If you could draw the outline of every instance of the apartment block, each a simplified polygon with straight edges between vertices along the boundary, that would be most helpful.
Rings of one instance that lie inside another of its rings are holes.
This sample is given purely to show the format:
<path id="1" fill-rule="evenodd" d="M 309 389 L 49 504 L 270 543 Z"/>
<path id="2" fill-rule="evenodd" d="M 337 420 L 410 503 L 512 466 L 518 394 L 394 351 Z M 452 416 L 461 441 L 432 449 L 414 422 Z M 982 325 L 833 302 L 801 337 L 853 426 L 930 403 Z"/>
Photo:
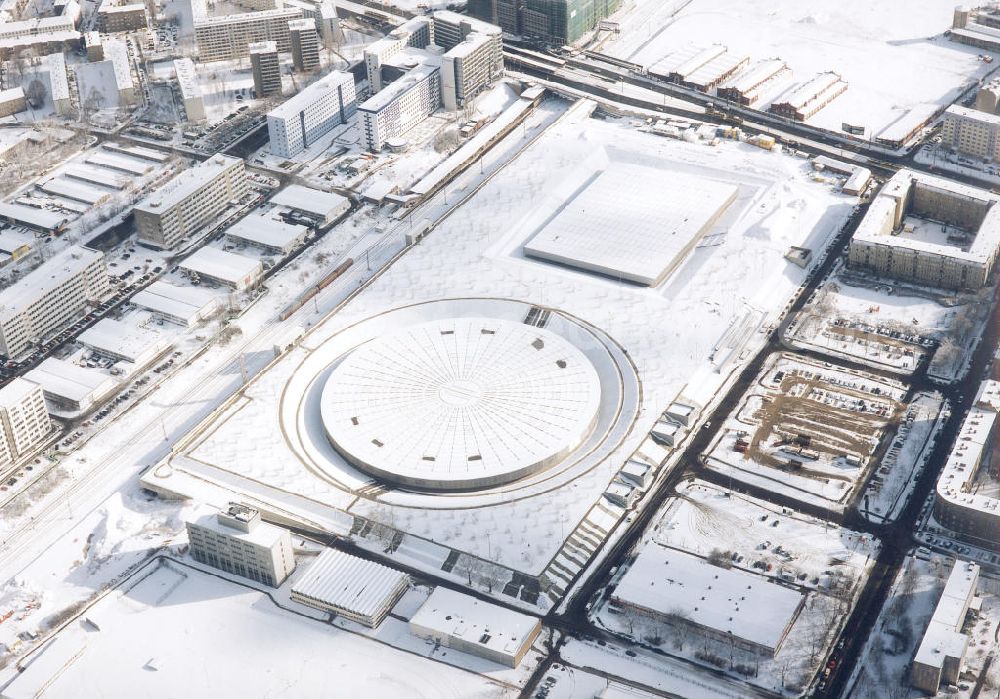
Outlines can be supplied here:
<path id="1" fill-rule="evenodd" d="M 941 684 L 957 684 L 970 641 L 969 637 L 962 632 L 967 613 L 973 603 L 980 570 L 975 563 L 957 560 L 952 570 L 911 666 L 911 686 L 935 696 L 938 692 Z"/>
<path id="2" fill-rule="evenodd" d="M 76 319 L 84 310 L 88 303 L 96 302 L 106 297 L 110 289 L 103 253 L 79 246 L 71 246 L 56 255 L 25 277 L 0 291 L 0 354 L 9 358 L 18 357 L 57 329 Z"/>
<path id="3" fill-rule="evenodd" d="M 402 136 L 437 110 L 441 102 L 440 69 L 433 65 L 423 65 L 414 69 L 360 105 L 358 111 L 363 122 L 365 141 L 369 151 L 378 152 L 389 139 Z"/>
<path id="4" fill-rule="evenodd" d="M 0 390 L 0 468 L 4 468 L 14 463 L 42 441 L 51 431 L 51 422 L 46 407 L 42 387 L 36 383 L 20 378 L 15 378 Z"/>
<path id="5" fill-rule="evenodd" d="M 44 57 L 42 61 L 43 66 L 49 77 L 50 91 L 50 97 L 57 115 L 66 115 L 72 112 L 72 104 L 65 57 L 60 53 L 54 53 Z"/>
<path id="6" fill-rule="evenodd" d="M 139 243 L 162 249 L 172 249 L 185 237 L 194 233 L 224 210 L 232 201 L 241 199 L 247 193 L 248 183 L 243 160 L 219 154 L 193 168 L 185 170 L 147 197 L 133 209 Z"/>
<path id="7" fill-rule="evenodd" d="M 970 109 L 953 104 L 945 111 L 941 134 L 941 144 L 962 154 L 985 160 L 1000 161 L 1000 116 L 993 113 Z"/>
<path id="8" fill-rule="evenodd" d="M 264 41 L 275 41 L 279 52 L 290 52 L 289 21 L 302 18 L 302 12 L 300 8 L 287 7 L 240 14 L 211 17 L 195 17 L 194 22 L 195 34 L 199 57 L 203 61 L 214 61 L 238 59 L 249 55 L 249 45 Z"/>
<path id="9" fill-rule="evenodd" d="M 473 32 L 443 56 L 441 67 L 441 88 L 442 102 L 445 109 L 454 110 L 464 106 L 468 101 L 487 88 L 503 75 L 502 41 L 500 29 L 495 27 L 491 34 Z"/>
<path id="10" fill-rule="evenodd" d="M 231 502 L 227 508 L 213 516 L 207 515 L 187 524 L 191 556 L 196 560 L 213 567 L 275 587 L 279 587 L 295 568 L 294 556 L 289 532 L 285 529 L 263 522 L 257 509 Z"/>
<path id="11" fill-rule="evenodd" d="M 100 31 L 104 33 L 112 33 L 133 31 L 147 27 L 146 7 L 144 3 L 115 4 L 114 0 L 104 0 L 97 12 Z"/>
<path id="12" fill-rule="evenodd" d="M 481 20 L 500 25 L 504 31 L 517 35 L 540 39 L 552 44 L 562 45 L 574 42 L 596 28 L 600 22 L 618 9 L 622 0 L 469 0 L 467 7 L 468 14 Z"/>
<path id="13" fill-rule="evenodd" d="M 174 68 L 179 90 L 184 108 L 187 121 L 201 121 L 205 119 L 206 115 L 203 95 L 200 87 L 197 82 L 196 70 L 192 59 L 186 58 L 174 59 Z"/>
<path id="14" fill-rule="evenodd" d="M 266 41 L 252 44 L 248 47 L 255 91 L 258 98 L 268 97 L 281 94 L 282 88 L 280 68 L 277 45 L 275 41 Z"/>
<path id="15" fill-rule="evenodd" d="M 301 72 L 313 71 L 319 67 L 319 38 L 315 21 L 308 19 L 292 20 L 288 23 L 290 35 L 291 51 L 295 70 Z"/>
<path id="16" fill-rule="evenodd" d="M 308 86 L 296 95 L 267 114 L 268 128 L 271 152 L 279 157 L 292 157 L 306 149 L 336 126 L 345 123 L 357 110 L 354 80 L 350 73 L 335 71 Z"/>

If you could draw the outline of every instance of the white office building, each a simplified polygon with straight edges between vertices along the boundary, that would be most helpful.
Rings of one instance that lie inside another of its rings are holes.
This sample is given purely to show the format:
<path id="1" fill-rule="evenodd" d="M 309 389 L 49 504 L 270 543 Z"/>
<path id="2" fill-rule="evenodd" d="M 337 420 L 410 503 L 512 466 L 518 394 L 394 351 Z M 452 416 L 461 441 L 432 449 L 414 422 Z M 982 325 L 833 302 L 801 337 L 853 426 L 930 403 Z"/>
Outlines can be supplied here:
<path id="1" fill-rule="evenodd" d="M 296 566 L 289 532 L 285 529 L 261 521 L 259 511 L 246 505 L 231 503 L 226 509 L 214 515 L 207 515 L 187 524 L 191 555 L 195 560 L 234 574 L 275 587 L 280 586 Z"/>
<path id="2" fill-rule="evenodd" d="M 336 126 L 347 122 L 357 110 L 354 80 L 350 73 L 335 71 L 308 86 L 300 92 L 267 114 L 267 118 L 271 152 L 276 156 L 290 158 L 305 150 Z"/>
<path id="3" fill-rule="evenodd" d="M 357 107 L 363 123 L 365 143 L 370 151 L 378 152 L 389 139 L 402 136 L 437 110 L 440 105 L 441 81 L 439 67 L 429 64 L 425 64 L 412 70 Z"/>
<path id="4" fill-rule="evenodd" d="M 10 466 L 41 442 L 50 432 L 51 424 L 45 403 L 42 387 L 36 383 L 22 378 L 16 378 L 0 389 L 0 469 Z"/>
<path id="5" fill-rule="evenodd" d="M 185 237 L 195 232 L 222 212 L 232 202 L 240 199 L 247 193 L 248 183 L 243 160 L 218 154 L 197 166 L 183 171 L 143 200 L 133 209 L 139 242 L 160 249 L 172 249 Z"/>
<path id="6" fill-rule="evenodd" d="M 55 330 L 76 319 L 89 303 L 100 301 L 107 296 L 110 290 L 103 253 L 79 246 L 71 246 L 53 257 L 30 274 L 0 292 L 0 354 L 9 357 L 18 357 Z"/>

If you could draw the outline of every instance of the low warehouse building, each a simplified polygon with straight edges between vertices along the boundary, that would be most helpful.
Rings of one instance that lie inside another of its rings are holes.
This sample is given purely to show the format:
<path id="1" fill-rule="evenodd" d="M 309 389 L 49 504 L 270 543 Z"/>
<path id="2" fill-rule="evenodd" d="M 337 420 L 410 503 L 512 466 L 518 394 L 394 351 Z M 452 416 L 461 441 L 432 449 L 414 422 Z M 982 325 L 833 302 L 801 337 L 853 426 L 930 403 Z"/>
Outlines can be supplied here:
<path id="1" fill-rule="evenodd" d="M 139 308 L 145 309 L 168 321 L 188 327 L 192 327 L 201 321 L 209 318 L 219 312 L 222 307 L 220 295 L 208 290 L 185 286 L 177 286 L 159 279 L 133 296 L 130 302 Z"/>
<path id="2" fill-rule="evenodd" d="M 456 650 L 478 656 L 503 665 L 517 667 L 541 630 L 541 622 L 536 618 L 481 601 L 473 597 L 438 586 L 420 609 L 409 621 L 410 629 L 415 635 Z"/>
<path id="3" fill-rule="evenodd" d="M 286 187 L 272 197 L 271 203 L 288 208 L 316 221 L 318 226 L 325 226 L 337 220 L 349 211 L 351 207 L 350 200 L 338 194 L 294 184 Z"/>
<path id="4" fill-rule="evenodd" d="M 266 214 L 252 214 L 245 217 L 231 227 L 226 232 L 226 236 L 231 242 L 239 244 L 251 244 L 273 254 L 287 255 L 303 244 L 310 230 L 303 226 L 286 223 L 273 211 Z"/>
<path id="5" fill-rule="evenodd" d="M 229 287 L 237 291 L 244 291 L 258 282 L 262 277 L 263 271 L 262 264 L 257 260 L 244 256 L 209 247 L 202 247 L 179 265 L 180 269 L 184 271 L 196 280 L 207 279 Z"/>
<path id="6" fill-rule="evenodd" d="M 72 414 L 81 414 L 86 412 L 116 391 L 119 385 L 115 378 L 96 369 L 89 369 L 60 359 L 49 357 L 38 366 L 25 374 L 25 378 L 42 386 L 45 398 L 54 410 Z"/>
<path id="7" fill-rule="evenodd" d="M 325 549 L 292 586 L 291 599 L 336 614 L 373 628 L 380 624 L 409 586 L 408 576 L 389 567 L 332 549 Z"/>
<path id="8" fill-rule="evenodd" d="M 80 334 L 78 341 L 87 348 L 102 355 L 134 365 L 133 370 L 140 370 L 171 349 L 172 343 L 168 337 L 154 330 L 140 326 L 134 322 L 104 318 Z"/>

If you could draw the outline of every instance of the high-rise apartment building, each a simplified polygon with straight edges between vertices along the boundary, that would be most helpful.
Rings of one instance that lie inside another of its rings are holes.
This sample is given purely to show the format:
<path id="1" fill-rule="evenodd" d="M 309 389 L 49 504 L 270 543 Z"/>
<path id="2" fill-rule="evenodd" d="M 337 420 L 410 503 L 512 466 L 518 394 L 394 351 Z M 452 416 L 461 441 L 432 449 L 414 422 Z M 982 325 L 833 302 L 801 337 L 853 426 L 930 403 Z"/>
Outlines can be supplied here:
<path id="1" fill-rule="evenodd" d="M 294 554 L 288 530 L 261 521 L 259 511 L 246 505 L 231 503 L 227 508 L 213 516 L 207 515 L 187 524 L 191 556 L 200 562 L 274 587 L 279 587 L 295 568 Z"/>
<path id="2" fill-rule="evenodd" d="M 0 470 L 14 463 L 42 441 L 51 430 L 51 422 L 46 407 L 42 386 L 22 378 L 15 378 L 0 390 Z"/>
<path id="3" fill-rule="evenodd" d="M 231 201 L 240 199 L 247 193 L 248 183 L 243 160 L 218 154 L 195 167 L 185 170 L 148 196 L 133 209 L 139 243 L 161 249 L 172 249 L 185 237 L 195 232 L 225 209 Z"/>
<path id="4" fill-rule="evenodd" d="M 253 43 L 248 47 L 253 79 L 254 89 L 258 98 L 268 97 L 281 94 L 282 90 L 280 67 L 276 42 L 272 41 Z"/>
<path id="5" fill-rule="evenodd" d="M 110 290 L 103 253 L 79 246 L 71 246 L 56 255 L 25 277 L 0 291 L 0 355 L 13 358 L 23 355 L 31 346 L 78 317 L 89 303 L 101 300 L 107 296 Z"/>
<path id="6" fill-rule="evenodd" d="M 952 104 L 945 112 L 940 136 L 942 145 L 949 147 L 962 154 L 982 159 L 1000 161 L 1000 116 L 993 113 L 975 110 Z"/>
<path id="7" fill-rule="evenodd" d="M 308 19 L 292 20 L 289 24 L 290 39 L 294 70 L 301 72 L 308 72 L 319 68 L 319 38 L 315 21 Z"/>
<path id="8" fill-rule="evenodd" d="M 412 70 L 357 107 L 363 123 L 365 142 L 369 150 L 377 153 L 389 139 L 401 136 L 437 110 L 441 103 L 440 70 L 437 66 L 426 64 Z"/>
<path id="9" fill-rule="evenodd" d="M 292 157 L 308 148 L 337 125 L 345 123 L 357 110 L 354 80 L 350 73 L 335 71 L 308 86 L 299 93 L 267 114 L 268 128 L 271 153 L 281 157 Z"/>
<path id="10" fill-rule="evenodd" d="M 618 9 L 622 0 L 469 0 L 467 7 L 468 14 L 479 19 L 499 25 L 504 31 L 512 34 L 541 39 L 549 43 L 560 45 L 575 42 Z"/>
<path id="11" fill-rule="evenodd" d="M 249 53 L 249 45 L 263 41 L 275 41 L 279 52 L 286 52 L 290 51 L 289 21 L 303 17 L 300 8 L 288 7 L 240 14 L 211 17 L 196 17 L 193 22 L 200 61 L 229 60 L 246 57 Z"/>

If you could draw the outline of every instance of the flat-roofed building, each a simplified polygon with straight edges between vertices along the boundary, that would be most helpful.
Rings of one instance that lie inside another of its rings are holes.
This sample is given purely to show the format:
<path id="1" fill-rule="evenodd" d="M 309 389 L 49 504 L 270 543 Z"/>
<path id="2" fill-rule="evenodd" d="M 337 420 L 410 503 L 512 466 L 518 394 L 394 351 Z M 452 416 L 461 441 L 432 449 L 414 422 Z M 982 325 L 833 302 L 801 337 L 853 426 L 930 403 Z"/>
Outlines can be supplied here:
<path id="1" fill-rule="evenodd" d="M 797 121 L 805 121 L 814 115 L 848 89 L 848 84 L 836 72 L 829 71 L 817 75 L 796 88 L 770 105 L 769 112 Z"/>
<path id="2" fill-rule="evenodd" d="M 287 530 L 262 521 L 258 510 L 243 504 L 230 503 L 228 507 L 215 515 L 207 515 L 186 523 L 192 557 L 202 563 L 274 587 L 279 587 L 295 568 L 295 563 L 290 534 Z"/>
<path id="3" fill-rule="evenodd" d="M 278 51 L 284 53 L 290 51 L 290 39 L 288 22 L 302 17 L 301 9 L 290 7 L 280 8 L 240 14 L 211 17 L 196 17 L 193 22 L 198 50 L 199 59 L 203 61 L 229 60 L 246 57 L 249 53 L 249 45 L 263 41 L 274 41 L 277 45 Z"/>
<path id="4" fill-rule="evenodd" d="M 27 107 L 25 95 L 23 88 L 20 86 L 0 91 L 0 117 L 4 117 L 24 111 Z"/>
<path id="5" fill-rule="evenodd" d="M 193 62 L 189 57 L 174 59 L 174 68 L 180 94 L 185 111 L 185 115 L 188 121 L 201 121 L 205 119 L 206 115 L 203 94 L 197 80 L 196 70 Z"/>
<path id="6" fill-rule="evenodd" d="M 980 289 L 988 283 L 1000 246 L 1000 209 L 996 205 L 1000 197 L 988 191 L 924 173 L 904 169 L 897 172 L 884 186 L 872 202 L 864 218 L 852 237 L 848 257 L 849 266 L 871 271 L 881 276 L 951 289 Z"/>
<path id="7" fill-rule="evenodd" d="M 378 627 L 408 588 L 409 580 L 407 575 L 392 568 L 333 549 L 324 550 L 291 587 L 291 599 L 310 606 L 330 612 L 372 628 Z"/>
<path id="8" fill-rule="evenodd" d="M 282 94 L 282 84 L 277 44 L 273 41 L 264 41 L 251 44 L 248 48 L 253 79 L 254 89 L 258 98 L 263 98 Z"/>
<path id="9" fill-rule="evenodd" d="M 192 327 L 218 313 L 222 308 L 222 299 L 219 294 L 207 289 L 188 286 L 178 286 L 161 280 L 157 280 L 134 295 L 130 300 L 133 305 L 151 312 L 156 316 L 185 327 Z"/>
<path id="10" fill-rule="evenodd" d="M 195 279 L 206 279 L 229 287 L 237 291 L 244 291 L 262 279 L 263 271 L 261 262 L 256 259 L 210 247 L 202 247 L 179 264 L 179 268 Z"/>
<path id="11" fill-rule="evenodd" d="M 264 214 L 251 214 L 245 217 L 226 230 L 225 235 L 232 242 L 243 245 L 248 244 L 258 247 L 271 254 L 287 255 L 304 243 L 310 228 L 284 221 L 274 210 Z"/>
<path id="12" fill-rule="evenodd" d="M 951 105 L 945 112 L 940 136 L 942 145 L 951 148 L 959 153 L 981 159 L 996 161 L 1000 160 L 1000 115 L 966 108 L 958 105 Z"/>
<path id="13" fill-rule="evenodd" d="M 424 49 L 432 45 L 434 28 L 431 18 L 424 16 L 418 16 L 404 23 L 392 31 L 386 36 L 366 46 L 364 52 L 364 58 L 369 86 L 372 95 L 383 89 L 382 66 L 393 57 L 408 47 Z"/>
<path id="14" fill-rule="evenodd" d="M 300 72 L 309 72 L 315 70 L 319 67 L 319 38 L 315 21 L 311 19 L 291 20 L 288 24 L 290 35 L 291 50 L 294 69 Z"/>
<path id="15" fill-rule="evenodd" d="M 130 318 L 121 320 L 109 318 L 104 318 L 82 332 L 77 339 L 79 343 L 93 352 L 108 358 L 133 365 L 131 372 L 140 371 L 172 348 L 173 344 L 169 336 L 152 328 L 136 322 L 135 314 Z"/>
<path id="16" fill-rule="evenodd" d="M 89 31 L 84 34 L 83 39 L 85 44 L 88 62 L 94 62 L 104 60 L 103 45 L 101 34 L 97 31 Z"/>
<path id="17" fill-rule="evenodd" d="M 72 104 L 65 56 L 61 53 L 53 53 L 43 58 L 42 64 L 48 76 L 49 90 L 55 113 L 60 116 L 72 113 Z"/>
<path id="18" fill-rule="evenodd" d="M 18 377 L 0 389 L 0 469 L 11 465 L 23 457 L 44 440 L 51 430 L 51 423 L 45 402 L 42 387 L 34 382 Z"/>
<path id="19" fill-rule="evenodd" d="M 438 586 L 409 622 L 411 633 L 452 649 L 480 657 L 510 667 L 517 667 L 540 632 L 541 624 L 538 618 L 503 608 L 480 600 L 474 597 Z"/>
<path id="20" fill-rule="evenodd" d="M 139 242 L 152 247 L 163 249 L 172 249 L 184 238 L 194 233 L 217 216 L 233 201 L 241 199 L 247 193 L 248 183 L 243 160 L 219 154 L 194 167 L 185 170 L 147 197 L 135 207 L 134 214 Z"/>
<path id="21" fill-rule="evenodd" d="M 502 31 L 500 27 L 449 11 L 438 11 L 433 14 L 434 43 L 445 49 L 441 64 L 441 80 L 442 102 L 446 110 L 452 110 L 463 107 L 466 103 L 499 79 L 504 73 Z"/>
<path id="22" fill-rule="evenodd" d="M 912 663 L 910 677 L 911 686 L 934 695 L 938 693 L 942 682 L 953 685 L 958 683 L 961 669 L 970 641 L 969 637 L 962 630 L 967 613 L 974 598 L 980 571 L 978 564 L 957 559 Z"/>
<path id="23" fill-rule="evenodd" d="M 137 97 L 135 82 L 132 77 L 131 62 L 126 43 L 120 40 L 110 38 L 103 41 L 103 48 L 105 60 L 110 62 L 113 71 L 115 83 L 118 92 L 120 105 L 129 105 L 135 102 Z"/>
<path id="24" fill-rule="evenodd" d="M 344 37 L 339 18 L 337 14 L 337 9 L 333 0 L 323 0 L 319 8 L 319 17 L 315 20 L 318 24 L 324 47 L 329 50 L 343 42 Z"/>
<path id="25" fill-rule="evenodd" d="M 86 413 L 115 392 L 119 387 L 119 383 L 114 377 L 95 368 L 83 367 L 65 360 L 49 357 L 38 366 L 25 374 L 25 378 L 42 386 L 45 398 L 53 410 L 63 411 L 70 416 L 76 416 Z"/>
<path id="26" fill-rule="evenodd" d="M 144 3 L 131 3 L 119 4 L 112 0 L 104 0 L 97 11 L 98 21 L 101 32 L 110 33 L 127 32 L 145 28 L 147 24 L 146 7 Z"/>
<path id="27" fill-rule="evenodd" d="M 89 303 L 94 303 L 106 297 L 110 290 L 103 254 L 98 251 L 73 245 L 58 253 L 32 272 L 0 292 L 0 354 L 9 357 L 17 357 L 25 353 L 32 345 L 42 341 L 45 337 L 78 317 Z"/>
<path id="28" fill-rule="evenodd" d="M 763 91 L 768 85 L 790 73 L 786 63 L 779 58 L 762 60 L 723 83 L 718 89 L 717 94 L 722 99 L 738 103 L 744 106 L 752 106 L 760 100 Z"/>
<path id="29" fill-rule="evenodd" d="M 369 150 L 377 153 L 389 139 L 401 137 L 436 111 L 441 103 L 441 87 L 440 68 L 431 64 L 424 64 L 410 71 L 358 106 L 358 110 L 363 124 L 365 143 Z"/>
<path id="30" fill-rule="evenodd" d="M 268 128 L 271 152 L 280 157 L 292 157 L 307 149 L 336 126 L 347 122 L 357 111 L 355 87 L 353 77 L 350 73 L 335 71 L 311 84 L 267 114 Z"/>
<path id="31" fill-rule="evenodd" d="M 644 546 L 616 587 L 611 599 L 612 605 L 619 610 L 688 630 L 773 658 L 778 651 L 803 607 L 805 596 L 802 592 L 776 584 L 760 576 L 737 569 L 718 567 L 697 556 L 651 542 Z"/>
<path id="32" fill-rule="evenodd" d="M 291 209 L 300 214 L 315 221 L 318 226 L 327 225 L 335 221 L 348 212 L 352 206 L 349 199 L 334 192 L 328 192 L 296 184 L 292 184 L 285 187 L 272 197 L 271 203 Z"/>

